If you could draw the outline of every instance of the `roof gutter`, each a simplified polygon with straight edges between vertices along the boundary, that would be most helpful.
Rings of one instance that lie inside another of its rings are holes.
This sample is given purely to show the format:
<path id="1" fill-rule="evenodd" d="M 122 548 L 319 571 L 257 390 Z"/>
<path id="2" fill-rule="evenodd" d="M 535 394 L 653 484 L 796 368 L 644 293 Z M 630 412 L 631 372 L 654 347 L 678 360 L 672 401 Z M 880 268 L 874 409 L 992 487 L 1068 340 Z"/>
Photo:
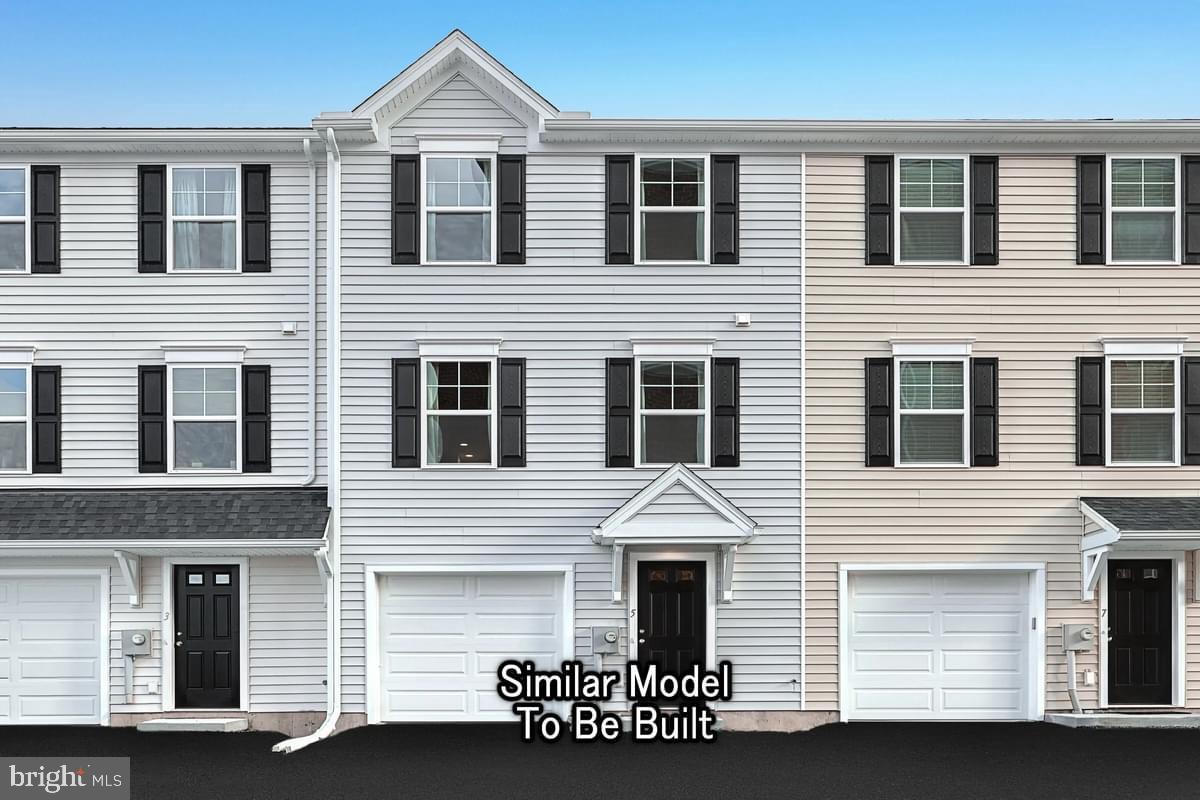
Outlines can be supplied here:
<path id="1" fill-rule="evenodd" d="M 49 540 L 27 539 L 10 539 L 0 540 L 0 551 L 7 556 L 18 555 L 13 551 L 32 550 L 60 551 L 65 550 L 93 550 L 105 551 L 116 549 L 135 551 L 211 551 L 224 553 L 237 550 L 257 550 L 261 549 L 280 550 L 313 551 L 326 546 L 324 538 L 258 539 L 114 539 L 59 539 Z"/>
<path id="2" fill-rule="evenodd" d="M 340 513 L 341 501 L 340 438 L 340 354 L 338 341 L 340 328 L 340 259 L 341 155 L 333 128 L 328 126 L 325 131 L 327 164 L 326 252 L 327 387 L 329 503 L 331 510 L 326 531 L 326 547 L 318 557 L 326 588 L 327 644 L 327 684 L 326 717 L 313 733 L 279 742 L 272 747 L 273 752 L 291 753 L 328 737 L 335 732 L 341 709 L 340 581 Z"/>

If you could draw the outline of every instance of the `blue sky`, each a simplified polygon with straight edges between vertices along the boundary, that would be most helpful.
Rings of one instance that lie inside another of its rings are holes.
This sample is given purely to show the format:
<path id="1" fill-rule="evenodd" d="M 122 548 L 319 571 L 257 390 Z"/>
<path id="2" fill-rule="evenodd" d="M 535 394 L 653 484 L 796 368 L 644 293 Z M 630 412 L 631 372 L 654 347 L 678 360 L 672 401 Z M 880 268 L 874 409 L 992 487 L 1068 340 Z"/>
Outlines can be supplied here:
<path id="1" fill-rule="evenodd" d="M 350 109 L 455 27 L 461 28 L 561 109 L 590 111 L 597 116 L 683 116 L 847 118 L 1008 117 L 1200 117 L 1200 46 L 1200 3 L 1145 0 L 950 2 L 831 0 L 824 2 L 624 2 L 393 0 L 389 2 L 223 2 L 59 2 L 55 0 L 0 0 L 0 25 L 21 32 L 0 47 L 0 125 L 69 126 L 305 125 L 316 112 Z"/>

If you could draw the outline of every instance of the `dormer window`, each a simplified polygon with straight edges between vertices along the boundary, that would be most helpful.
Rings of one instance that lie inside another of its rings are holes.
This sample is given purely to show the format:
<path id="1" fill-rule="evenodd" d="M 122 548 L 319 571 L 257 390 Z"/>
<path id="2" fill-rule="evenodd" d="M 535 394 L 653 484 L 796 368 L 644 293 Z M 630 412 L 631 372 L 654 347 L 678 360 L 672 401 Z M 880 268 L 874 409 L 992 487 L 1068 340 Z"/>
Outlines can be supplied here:
<path id="1" fill-rule="evenodd" d="M 424 156 L 425 194 L 425 261 L 429 263 L 492 263 L 494 234 L 494 156 L 431 156 Z"/>

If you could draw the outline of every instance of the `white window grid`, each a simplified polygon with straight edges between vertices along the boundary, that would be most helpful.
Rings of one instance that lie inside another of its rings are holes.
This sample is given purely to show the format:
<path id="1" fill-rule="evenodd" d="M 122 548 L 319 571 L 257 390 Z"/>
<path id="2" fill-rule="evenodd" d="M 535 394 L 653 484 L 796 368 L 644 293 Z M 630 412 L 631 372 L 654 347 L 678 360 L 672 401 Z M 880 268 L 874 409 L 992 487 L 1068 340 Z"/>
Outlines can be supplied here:
<path id="1" fill-rule="evenodd" d="M 442 266 L 469 266 L 492 265 L 496 264 L 497 230 L 497 159 L 495 154 L 460 152 L 438 153 L 421 153 L 420 218 L 420 234 L 422 253 L 422 262 Z M 488 213 L 490 225 L 490 251 L 483 261 L 470 261 L 434 260 L 429 257 L 430 239 L 428 231 L 428 219 L 430 213 Z M 486 160 L 490 162 L 489 191 L 490 204 L 482 206 L 433 206 L 429 204 L 428 199 L 430 169 L 429 162 L 431 160 L 454 159 Z"/>
<path id="2" fill-rule="evenodd" d="M 635 467 L 657 467 L 670 465 L 653 462 L 643 462 L 641 455 L 641 421 L 643 416 L 693 416 L 702 417 L 701 434 L 703 441 L 703 462 L 686 464 L 690 467 L 707 467 L 711 462 L 711 437 L 710 432 L 711 408 L 711 358 L 646 356 L 636 358 L 634 366 L 634 388 L 636 415 L 634 422 L 634 447 Z M 644 362 L 657 363 L 702 363 L 701 381 L 703 389 L 699 409 L 647 409 L 643 407 L 642 367 Z"/>
<path id="3" fill-rule="evenodd" d="M 464 357 L 460 358 L 436 356 L 420 358 L 420 437 L 421 464 L 423 468 L 438 469 L 483 469 L 496 468 L 498 461 L 498 389 L 497 358 Z M 489 424 L 490 459 L 488 463 L 433 463 L 428 460 L 428 418 L 430 416 L 471 416 L 488 417 Z M 489 363 L 488 409 L 452 410 L 430 409 L 427 375 L 429 363 L 456 363 L 460 365 L 467 363 Z"/>
<path id="4" fill-rule="evenodd" d="M 682 264 L 707 264 L 710 258 L 711 246 L 711 232 L 709 207 L 711 203 L 711 160 L 709 154 L 645 153 L 635 155 L 634 196 L 634 232 L 635 264 L 659 265 Z M 642 258 L 642 213 L 701 213 L 702 217 L 703 241 L 701 257 L 693 261 L 671 261 L 646 259 Z M 703 166 L 703 174 L 700 184 L 701 204 L 694 206 L 647 206 L 643 204 L 642 193 L 643 160 L 700 160 Z"/>
<path id="5" fill-rule="evenodd" d="M 1105 161 L 1105 243 L 1106 263 L 1124 266 L 1147 266 L 1178 265 L 1180 261 L 1181 217 L 1180 209 L 1181 187 L 1181 161 L 1178 154 L 1150 153 L 1107 153 Z M 1112 256 L 1112 221 L 1114 210 L 1119 214 L 1132 213 L 1160 213 L 1169 212 L 1173 214 L 1172 259 L 1164 261 L 1147 261 L 1125 260 L 1114 262 Z M 1172 206 L 1133 207 L 1124 206 L 1114 209 L 1112 185 L 1112 161 L 1125 159 L 1142 160 L 1171 160 L 1174 165 L 1174 201 Z"/>
<path id="6" fill-rule="evenodd" d="M 190 363 L 176 366 L 172 365 L 168 366 L 167 407 L 167 438 L 168 450 L 167 455 L 168 473 L 239 473 L 242 462 L 242 427 L 241 420 L 242 398 L 241 367 L 217 363 Z M 233 422 L 235 429 L 235 466 L 231 468 L 179 468 L 175 466 L 175 426 L 177 422 Z M 176 415 L 174 411 L 174 392 L 175 372 L 180 369 L 216 369 L 229 370 L 234 373 L 234 415 Z"/>
<path id="7" fill-rule="evenodd" d="M 23 371 L 25 381 L 25 412 L 24 416 L 0 415 L 0 423 L 25 423 L 25 467 L 21 469 L 0 469 L 0 474 L 31 474 L 33 461 L 32 444 L 32 400 L 33 396 L 32 375 L 32 366 L 0 365 L 0 371 Z"/>
<path id="8" fill-rule="evenodd" d="M 1105 357 L 1104 391 L 1105 403 L 1105 462 L 1107 466 L 1126 467 L 1152 467 L 1177 466 L 1181 465 L 1180 426 L 1180 398 L 1181 394 L 1180 377 L 1180 358 L 1176 356 L 1156 355 L 1114 355 Z M 1164 415 L 1171 412 L 1173 418 L 1172 431 L 1172 460 L 1159 462 L 1143 462 L 1121 461 L 1114 463 L 1112 459 L 1112 417 L 1114 413 L 1121 414 L 1151 414 Z M 1113 361 L 1156 361 L 1172 363 L 1174 391 L 1172 408 L 1128 408 L 1114 409 L 1112 402 L 1112 383 L 1111 366 Z"/>
<path id="9" fill-rule="evenodd" d="M 22 214 L 18 215 L 0 215 L 0 224 L 21 223 L 23 227 L 24 241 L 24 263 L 21 269 L 0 269 L 0 275 L 18 275 L 30 273 L 32 256 L 31 252 L 32 244 L 32 238 L 30 217 L 31 205 L 31 171 L 29 165 L 6 164 L 0 164 L 0 170 L 17 170 L 23 173 L 24 192 Z"/>
<path id="10" fill-rule="evenodd" d="M 893 394 L 896 413 L 893 435 L 894 464 L 899 467 L 908 468 L 930 468 L 965 467 L 970 465 L 970 429 L 967 412 L 971 405 L 970 390 L 969 358 L 956 356 L 907 356 L 894 358 Z M 904 463 L 901 459 L 901 417 L 909 415 L 961 415 L 963 460 L 956 462 L 914 462 Z M 901 401 L 901 367 L 903 363 L 960 363 L 962 367 L 962 403 L 960 408 L 903 409 Z"/>
<path id="11" fill-rule="evenodd" d="M 909 266 L 962 266 L 967 264 L 967 252 L 970 241 L 969 215 L 967 213 L 967 205 L 970 194 L 970 163 L 969 156 L 962 154 L 936 155 L 923 154 L 897 154 L 894 159 L 893 172 L 894 170 L 893 189 L 895 201 L 896 217 L 893 234 L 894 240 L 893 245 L 897 264 Z M 902 259 L 900 216 L 906 213 L 937 213 L 960 214 L 962 222 L 962 246 L 959 261 L 932 261 L 906 260 Z M 961 161 L 963 169 L 963 204 L 956 207 L 903 207 L 901 203 L 901 163 L 908 160 L 934 161 L 943 160 Z"/>
<path id="12" fill-rule="evenodd" d="M 190 274 L 229 274 L 241 271 L 242 235 L 241 214 L 242 216 L 241 168 L 240 164 L 217 163 L 201 163 L 197 164 L 180 164 L 168 165 L 167 172 L 166 215 L 166 247 L 168 271 Z M 177 270 L 174 261 L 174 222 L 233 222 L 235 231 L 234 264 L 233 269 L 221 268 L 186 268 Z M 189 170 L 191 169 L 213 170 L 222 169 L 233 169 L 234 175 L 235 214 L 230 215 L 175 215 L 174 210 L 174 174 L 176 170 Z"/>

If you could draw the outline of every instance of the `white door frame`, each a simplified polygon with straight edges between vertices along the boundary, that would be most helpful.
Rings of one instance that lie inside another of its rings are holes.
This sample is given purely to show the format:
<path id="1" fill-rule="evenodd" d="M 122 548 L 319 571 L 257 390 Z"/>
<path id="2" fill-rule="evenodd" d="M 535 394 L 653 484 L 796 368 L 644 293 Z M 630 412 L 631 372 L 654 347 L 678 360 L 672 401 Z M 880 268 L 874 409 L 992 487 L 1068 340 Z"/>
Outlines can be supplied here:
<path id="1" fill-rule="evenodd" d="M 72 577 L 87 576 L 99 578 L 99 639 L 101 650 L 98 656 L 100 675 L 100 699 L 99 712 L 100 725 L 107 727 L 110 723 L 110 682 L 111 656 L 110 608 L 111 602 L 109 569 L 101 567 L 85 568 L 6 568 L 0 570 L 0 577 Z"/>
<path id="2" fill-rule="evenodd" d="M 160 635 L 162 652 L 162 674 L 161 679 L 163 712 L 176 710 L 174 660 L 174 605 L 175 589 L 173 577 L 175 565 L 237 565 L 239 575 L 239 671 L 239 704 L 237 708 L 208 709 L 187 707 L 184 711 L 249 711 L 249 557 L 214 556 L 210 557 L 183 557 L 163 556 L 162 563 L 163 610 Z"/>
<path id="3" fill-rule="evenodd" d="M 1186 553 L 1181 551 L 1120 551 L 1109 554 L 1100 583 L 1098 617 L 1099 643 L 1099 708 L 1110 708 L 1108 700 L 1108 562 L 1124 560 L 1168 560 L 1172 562 L 1175 600 L 1173 612 L 1172 704 L 1162 706 L 1149 706 L 1166 708 L 1183 707 L 1185 703 L 1184 677 L 1186 673 L 1186 606 L 1187 602 L 1186 581 Z M 1133 707 L 1148 707 L 1143 705 Z"/>
<path id="4" fill-rule="evenodd" d="M 851 721 L 854 716 L 850 713 L 848 640 L 849 636 L 849 604 L 848 585 L 850 573 L 863 572 L 991 572 L 1026 573 L 1029 579 L 1029 603 L 1033 621 L 1029 629 L 1028 675 L 1026 688 L 1029 697 L 1025 720 L 1042 720 L 1045 712 L 1046 563 L 990 562 L 892 562 L 888 563 L 839 563 L 838 582 L 838 691 L 840 720 Z"/>
<path id="5" fill-rule="evenodd" d="M 717 608 L 715 583 L 716 553 L 709 551 L 690 551 L 686 549 L 667 551 L 629 551 L 629 579 L 628 606 L 629 610 L 628 647 L 628 660 L 637 661 L 638 583 L 638 566 L 640 561 L 703 561 L 706 566 L 706 586 L 705 590 L 706 602 L 706 640 L 705 669 L 711 670 L 716 668 L 716 624 Z"/>
<path id="6" fill-rule="evenodd" d="M 383 724 L 380 693 L 381 666 L 379 599 L 379 581 L 382 576 L 422 574 L 426 575 L 561 574 L 563 579 L 562 594 L 561 652 L 562 660 L 573 660 L 575 652 L 574 609 L 574 566 L 559 564 L 526 564 L 482 565 L 460 564 L 381 565 L 365 564 L 364 569 L 365 606 L 366 683 L 365 688 L 367 724 Z"/>

